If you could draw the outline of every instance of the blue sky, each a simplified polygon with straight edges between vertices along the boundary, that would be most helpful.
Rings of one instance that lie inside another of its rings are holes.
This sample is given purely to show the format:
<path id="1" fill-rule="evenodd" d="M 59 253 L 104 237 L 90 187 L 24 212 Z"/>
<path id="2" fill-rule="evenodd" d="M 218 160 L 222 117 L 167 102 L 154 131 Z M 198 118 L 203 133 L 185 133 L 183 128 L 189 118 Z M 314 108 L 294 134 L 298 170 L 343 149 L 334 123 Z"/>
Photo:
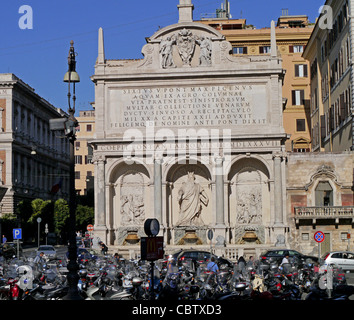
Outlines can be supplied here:
<path id="1" fill-rule="evenodd" d="M 134 1 L 106 0 L 4 0 L 0 16 L 0 24 L 2 32 L 0 43 L 0 73 L 14 73 L 25 82 L 35 89 L 37 93 L 57 107 L 67 110 L 67 85 L 63 83 L 63 77 L 67 69 L 67 57 L 71 39 L 75 41 L 75 50 L 78 54 L 77 59 L 77 68 L 81 81 L 77 86 L 77 110 L 87 110 L 91 108 L 89 103 L 94 101 L 94 86 L 89 77 L 94 73 L 94 66 L 97 55 L 97 48 L 98 28 L 102 26 L 104 33 L 106 59 L 127 59 L 142 58 L 141 49 L 145 43 L 145 38 L 153 35 L 159 28 L 178 22 L 178 12 L 177 7 L 179 0 L 140 0 Z M 283 8 L 287 8 L 290 15 L 307 14 L 311 22 L 315 22 L 320 7 L 324 4 L 325 0 L 229 0 L 232 17 L 247 19 L 247 24 L 254 24 L 257 28 L 270 27 L 270 20 L 276 20 L 281 14 Z M 202 14 L 211 14 L 221 7 L 222 0 L 192 0 L 194 7 L 194 20 L 199 20 Z M 23 14 L 18 12 L 21 5 L 30 5 L 33 11 L 33 29 L 20 29 L 19 20 Z"/>

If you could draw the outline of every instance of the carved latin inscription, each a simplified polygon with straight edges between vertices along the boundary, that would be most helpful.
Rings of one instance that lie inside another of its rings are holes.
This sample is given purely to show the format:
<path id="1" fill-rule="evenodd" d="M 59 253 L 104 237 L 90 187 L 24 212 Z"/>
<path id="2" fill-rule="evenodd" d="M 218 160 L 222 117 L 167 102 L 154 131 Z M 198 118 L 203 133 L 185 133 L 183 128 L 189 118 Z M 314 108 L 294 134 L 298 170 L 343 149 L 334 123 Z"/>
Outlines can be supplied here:
<path id="1" fill-rule="evenodd" d="M 268 102 L 265 85 L 244 85 L 177 87 L 148 88 L 142 89 L 111 89 L 110 94 L 110 110 L 106 114 L 110 116 L 107 120 L 108 130 L 113 131 L 117 129 L 146 127 L 146 122 L 153 122 L 155 127 L 193 127 L 197 126 L 232 127 L 236 126 L 267 125 L 267 116 Z"/>

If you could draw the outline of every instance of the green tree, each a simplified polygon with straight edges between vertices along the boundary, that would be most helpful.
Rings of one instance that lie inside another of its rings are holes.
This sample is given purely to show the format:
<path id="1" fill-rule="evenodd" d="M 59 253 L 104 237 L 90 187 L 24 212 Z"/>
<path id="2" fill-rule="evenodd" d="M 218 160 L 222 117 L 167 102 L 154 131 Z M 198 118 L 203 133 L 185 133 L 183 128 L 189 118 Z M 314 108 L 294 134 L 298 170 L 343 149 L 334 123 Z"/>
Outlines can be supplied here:
<path id="1" fill-rule="evenodd" d="M 12 240 L 12 230 L 17 227 L 17 219 L 16 215 L 9 213 L 2 215 L 0 219 L 1 226 L 1 230 L 2 234 L 6 235 L 7 238 L 10 243 Z"/>
<path id="2" fill-rule="evenodd" d="M 93 224 L 94 218 L 94 208 L 88 206 L 80 205 L 81 204 L 77 205 L 76 214 L 76 228 L 79 230 L 86 230 L 87 225 L 89 224 Z"/>
<path id="3" fill-rule="evenodd" d="M 67 220 L 69 217 L 69 207 L 67 201 L 63 199 L 59 199 L 55 201 L 54 206 L 54 227 L 55 233 L 60 236 L 65 228 Z"/>
<path id="4" fill-rule="evenodd" d="M 37 226 L 37 219 L 40 218 L 42 219 L 39 230 L 41 235 L 40 234 L 41 239 L 44 235 L 44 227 L 47 223 L 49 231 L 54 229 L 53 208 L 53 202 L 50 200 L 45 200 L 37 198 L 37 199 L 32 200 L 31 204 L 32 208 L 32 214 L 30 218 L 29 217 L 28 222 L 33 229 L 36 224 Z"/>
<path id="5" fill-rule="evenodd" d="M 52 204 L 51 200 L 34 199 L 31 203 L 33 212 L 31 216 L 28 220 L 29 223 L 35 223 L 38 217 L 40 217 L 44 220 L 50 220 L 50 215 L 52 211 Z M 49 221 L 44 221 L 42 221 L 46 223 Z"/>
<path id="6" fill-rule="evenodd" d="M 16 214 L 18 218 L 19 221 L 19 225 L 22 229 L 22 234 L 23 240 L 24 242 L 29 241 L 31 241 L 34 235 L 35 235 L 36 229 L 33 224 L 28 223 L 28 221 L 32 215 L 33 211 L 31 203 L 32 200 L 26 199 L 28 200 L 21 200 L 18 204 L 16 210 Z"/>
<path id="7" fill-rule="evenodd" d="M 23 223 L 25 223 L 29 220 L 33 213 L 32 205 L 31 204 L 31 200 L 21 200 L 18 204 L 16 210 L 16 214 L 18 217 L 21 225 L 23 228 Z"/>

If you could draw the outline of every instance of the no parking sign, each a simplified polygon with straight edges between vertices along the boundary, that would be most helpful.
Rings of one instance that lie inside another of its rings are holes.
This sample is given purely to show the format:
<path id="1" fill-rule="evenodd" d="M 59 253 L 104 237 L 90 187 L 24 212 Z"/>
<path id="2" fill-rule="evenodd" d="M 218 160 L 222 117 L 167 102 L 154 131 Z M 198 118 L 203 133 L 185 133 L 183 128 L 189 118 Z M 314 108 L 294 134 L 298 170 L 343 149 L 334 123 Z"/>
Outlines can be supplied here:
<path id="1" fill-rule="evenodd" d="M 314 235 L 314 240 L 319 243 L 323 242 L 325 238 L 325 236 L 323 232 L 319 231 L 317 231 Z"/>

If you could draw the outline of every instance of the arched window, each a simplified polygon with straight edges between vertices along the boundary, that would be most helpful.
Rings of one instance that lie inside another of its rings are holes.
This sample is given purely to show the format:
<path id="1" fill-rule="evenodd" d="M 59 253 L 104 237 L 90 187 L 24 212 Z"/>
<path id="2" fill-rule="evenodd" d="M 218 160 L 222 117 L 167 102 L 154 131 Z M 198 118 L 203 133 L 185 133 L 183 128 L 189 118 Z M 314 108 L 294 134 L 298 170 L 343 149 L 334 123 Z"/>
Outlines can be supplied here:
<path id="1" fill-rule="evenodd" d="M 327 181 L 320 181 L 317 186 L 315 192 L 315 196 L 316 206 L 333 206 L 333 190 L 329 182 Z"/>

